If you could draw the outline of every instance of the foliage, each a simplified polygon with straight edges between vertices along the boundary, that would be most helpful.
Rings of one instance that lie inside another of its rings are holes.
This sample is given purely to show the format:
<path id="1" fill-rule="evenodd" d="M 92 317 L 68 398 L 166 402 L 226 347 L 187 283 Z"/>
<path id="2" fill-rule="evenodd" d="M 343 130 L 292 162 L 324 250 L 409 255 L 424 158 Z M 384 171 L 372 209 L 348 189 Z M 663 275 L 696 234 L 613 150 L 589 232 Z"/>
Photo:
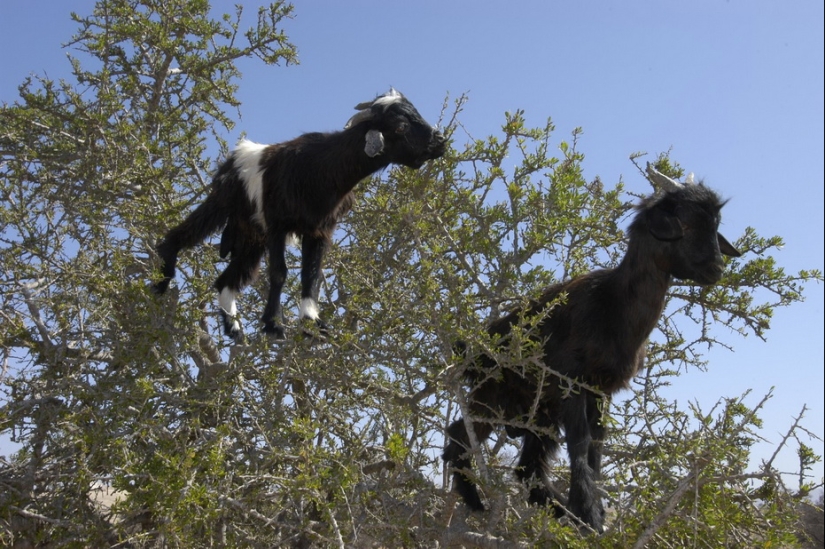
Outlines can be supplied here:
<path id="1" fill-rule="evenodd" d="M 336 328 L 327 342 L 304 337 L 293 319 L 287 341 L 278 344 L 256 334 L 263 282 L 244 292 L 241 314 L 248 340 L 235 346 L 220 337 L 211 286 L 218 257 L 213 245 L 186 252 L 171 295 L 158 300 L 146 285 L 157 274 L 152 244 L 206 192 L 210 164 L 204 145 L 232 126 L 238 59 L 254 55 L 266 63 L 296 63 L 296 51 L 278 26 L 293 8 L 280 2 L 260 9 L 255 27 L 240 38 L 238 13 L 214 20 L 206 1 L 105 0 L 87 17 L 74 16 L 81 29 L 71 42 L 85 57 L 72 60 L 74 83 L 37 78 L 22 83 L 18 102 L 0 108 L 0 309 L 6 329 L 0 335 L 4 365 L 0 430 L 23 446 L 17 454 L 0 462 L 0 542 L 83 546 L 394 546 L 557 547 L 792 546 L 795 542 L 794 498 L 813 489 L 806 472 L 819 457 L 803 442 L 808 436 L 797 417 L 780 445 L 799 443 L 799 490 L 789 490 L 769 460 L 749 471 L 750 447 L 758 437 L 763 403 L 748 409 L 742 397 L 725 398 L 711 411 L 678 408 L 656 392 L 677 374 L 672 365 L 705 366 L 702 353 L 709 343 L 733 347 L 730 331 L 764 337 L 774 310 L 801 300 L 804 282 L 823 278 L 815 271 L 787 275 L 770 254 L 782 239 L 761 237 L 751 228 L 735 243 L 745 254 L 714 289 L 677 284 L 650 348 L 647 366 L 627 400 L 613 403 L 604 486 L 609 507 L 608 532 L 597 538 L 526 504 L 511 476 L 513 445 L 501 435 L 479 454 L 481 485 L 493 509 L 484 516 L 468 516 L 449 491 L 440 456 L 444 427 L 461 412 L 464 390 L 450 347 L 458 339 L 489 347 L 483 325 L 546 284 L 615 262 L 622 252 L 621 222 L 632 207 L 622 185 L 584 180 L 577 128 L 567 140 L 556 142 L 551 121 L 532 129 L 521 112 L 507 113 L 500 132 L 459 146 L 463 97 L 444 104 L 441 121 L 454 145 L 444 158 L 418 171 L 396 168 L 361 184 L 358 205 L 343 224 L 327 263 L 322 306 Z M 532 358 L 530 347 L 500 356 L 507 367 L 524 367 Z M 664 153 L 655 159 L 659 170 L 677 177 L 682 169 Z"/>

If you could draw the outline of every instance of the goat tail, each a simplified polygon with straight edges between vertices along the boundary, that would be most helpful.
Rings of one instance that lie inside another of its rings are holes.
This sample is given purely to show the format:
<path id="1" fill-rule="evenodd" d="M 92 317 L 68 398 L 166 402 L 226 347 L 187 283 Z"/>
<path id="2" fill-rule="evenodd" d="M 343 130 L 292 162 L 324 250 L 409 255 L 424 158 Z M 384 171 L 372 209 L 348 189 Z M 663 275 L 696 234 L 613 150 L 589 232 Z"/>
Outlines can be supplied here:
<path id="1" fill-rule="evenodd" d="M 156 251 L 162 263 L 161 268 L 163 278 L 152 286 L 153 291 L 159 295 L 164 294 L 175 275 L 178 255 L 181 251 L 195 246 L 220 229 L 226 224 L 231 212 L 232 205 L 236 203 L 237 197 L 232 195 L 243 191 L 243 186 L 235 175 L 231 160 L 221 166 L 213 181 L 213 187 L 206 200 L 187 216 L 185 220 L 170 230 L 158 245 Z"/>

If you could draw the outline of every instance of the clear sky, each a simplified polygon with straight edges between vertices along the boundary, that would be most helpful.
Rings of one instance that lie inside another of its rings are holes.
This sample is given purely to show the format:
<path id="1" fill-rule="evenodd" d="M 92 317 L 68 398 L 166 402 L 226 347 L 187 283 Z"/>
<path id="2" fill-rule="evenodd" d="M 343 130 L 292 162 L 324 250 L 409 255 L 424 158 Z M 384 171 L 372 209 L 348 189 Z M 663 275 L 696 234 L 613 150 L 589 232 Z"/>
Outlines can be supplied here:
<path id="1" fill-rule="evenodd" d="M 576 126 L 584 129 L 579 148 L 585 155 L 585 177 L 599 176 L 609 185 L 622 177 L 629 191 L 645 193 L 650 189 L 627 158 L 634 151 L 660 152 L 672 147 L 672 157 L 731 200 L 724 212 L 723 233 L 735 240 L 750 225 L 762 236 L 782 235 L 786 245 L 775 257 L 788 273 L 823 267 L 823 102 L 823 1 L 815 0 L 588 1 L 373 1 L 295 0 L 295 17 L 282 26 L 299 51 L 300 66 L 268 67 L 258 62 L 243 62 L 239 94 L 242 118 L 227 140 L 234 142 L 242 131 L 255 141 L 278 142 L 303 132 L 339 129 L 353 112 L 352 106 L 394 86 L 410 98 L 429 121 L 435 122 L 445 96 L 467 93 L 470 99 L 460 120 L 474 138 L 498 133 L 505 111 L 525 110 L 528 123 L 539 127 L 552 116 L 558 140 L 566 139 Z M 811 283 L 805 289 L 806 302 L 776 311 L 767 341 L 730 335 L 734 351 L 715 349 L 709 354 L 709 372 L 692 371 L 676 380 L 668 396 L 683 404 L 696 400 L 707 410 L 721 397 L 735 397 L 752 388 L 747 404 L 755 405 L 772 386 L 775 394 L 763 412 L 764 436 L 775 444 L 805 403 L 810 407 L 805 424 L 821 438 L 824 431 L 823 286 Z M 14 102 L 18 85 L 28 74 L 70 77 L 64 44 L 77 29 L 68 12 L 90 13 L 93 0 L 3 0 L 0 4 L 0 101 Z M 215 11 L 234 12 L 233 1 L 212 1 Z M 790 452 L 779 464 L 792 468 L 796 457 Z M 822 441 L 802 440 L 822 455 Z M 259 3 L 240 0 L 252 16 Z M 816 480 L 824 474 L 819 463 Z"/>

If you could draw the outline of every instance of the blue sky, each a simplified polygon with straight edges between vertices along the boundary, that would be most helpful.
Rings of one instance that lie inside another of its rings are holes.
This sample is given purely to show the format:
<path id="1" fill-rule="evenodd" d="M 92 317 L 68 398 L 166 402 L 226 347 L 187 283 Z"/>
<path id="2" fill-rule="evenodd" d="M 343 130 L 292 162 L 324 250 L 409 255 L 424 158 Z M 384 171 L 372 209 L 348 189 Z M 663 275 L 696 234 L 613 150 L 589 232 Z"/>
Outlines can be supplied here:
<path id="1" fill-rule="evenodd" d="M 299 50 L 300 66 L 268 67 L 253 61 L 241 63 L 240 97 L 242 118 L 227 139 L 233 143 L 243 131 L 255 141 L 276 142 L 303 132 L 338 129 L 352 113 L 352 106 L 394 86 L 410 98 L 428 120 L 435 123 L 445 95 L 470 97 L 460 120 L 473 138 L 497 133 L 506 111 L 525 109 L 528 123 L 539 127 L 552 116 L 558 142 L 579 126 L 585 131 L 579 142 L 587 179 L 598 175 L 609 185 L 622 177 L 629 191 L 644 193 L 650 189 L 627 158 L 634 151 L 660 152 L 672 147 L 672 157 L 731 200 L 724 212 L 723 233 L 735 240 L 750 225 L 762 236 L 781 235 L 787 244 L 775 259 L 788 272 L 823 267 L 823 149 L 823 2 L 793 0 L 667 1 L 435 1 L 297 0 L 294 17 L 282 26 Z M 776 443 L 806 402 L 809 408 L 805 424 L 820 437 L 824 431 L 823 285 L 808 284 L 805 302 L 776 312 L 767 341 L 730 335 L 734 351 L 712 349 L 707 372 L 692 371 L 675 380 L 668 396 L 684 404 L 696 400 L 707 410 L 720 398 L 754 390 L 746 402 L 754 406 L 772 386 L 775 394 L 763 412 L 765 438 Z M 67 12 L 90 13 L 91 0 L 2 0 L 0 16 L 0 101 L 15 101 L 17 85 L 30 73 L 56 78 L 70 76 L 64 44 L 77 29 Z M 213 1 L 215 11 L 233 12 L 233 2 Z M 792 469 L 796 458 L 789 452 L 779 464 Z M 822 442 L 802 440 L 822 454 Z M 245 2 L 248 16 L 254 14 L 257 2 Z M 815 476 L 824 475 L 820 463 Z"/>

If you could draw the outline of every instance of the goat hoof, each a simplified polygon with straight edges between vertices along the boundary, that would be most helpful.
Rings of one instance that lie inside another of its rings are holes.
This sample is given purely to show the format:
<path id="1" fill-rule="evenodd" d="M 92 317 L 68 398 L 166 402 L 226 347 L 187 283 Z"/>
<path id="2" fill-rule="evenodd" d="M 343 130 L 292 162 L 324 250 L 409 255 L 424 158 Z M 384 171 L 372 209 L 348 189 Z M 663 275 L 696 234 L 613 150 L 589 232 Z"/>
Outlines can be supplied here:
<path id="1" fill-rule="evenodd" d="M 473 512 L 477 512 L 482 513 L 488 510 L 487 509 L 486 506 L 479 500 L 471 502 L 465 500 L 465 505 Z"/>
<path id="2" fill-rule="evenodd" d="M 534 488 L 530 490 L 528 498 L 528 503 L 540 506 L 551 506 L 556 514 L 556 518 L 558 518 L 564 513 L 562 508 L 558 504 L 558 502 L 552 493 L 548 490 L 544 488 Z"/>
<path id="3" fill-rule="evenodd" d="M 272 339 L 279 340 L 285 340 L 285 333 L 283 328 L 273 322 L 268 321 L 264 323 L 263 332 L 268 335 L 272 336 Z"/>
<path id="4" fill-rule="evenodd" d="M 228 315 L 225 311 L 221 310 L 220 314 L 225 335 L 237 342 L 242 338 L 242 331 L 239 322 L 235 318 Z"/>
<path id="5" fill-rule="evenodd" d="M 170 284 L 171 279 L 165 278 L 155 284 L 151 284 L 150 287 L 151 290 L 154 294 L 159 296 L 164 294 L 167 290 Z"/>
<path id="6" fill-rule="evenodd" d="M 604 533 L 603 520 L 604 510 L 598 507 L 588 509 L 581 513 L 577 513 L 576 515 L 579 520 L 600 534 Z"/>
<path id="7" fill-rule="evenodd" d="M 484 504 L 483 504 L 475 487 L 468 484 L 466 480 L 458 480 L 457 492 L 461 495 L 465 505 L 475 512 L 483 512 L 487 510 Z"/>
<path id="8" fill-rule="evenodd" d="M 330 333 L 330 326 L 319 319 L 310 319 L 305 317 L 302 322 L 303 326 L 302 329 L 302 333 L 307 337 L 324 341 L 326 340 Z"/>
<path id="9" fill-rule="evenodd" d="M 566 515 L 566 512 L 563 506 L 558 503 L 557 501 L 553 501 L 551 504 L 554 514 L 555 519 L 560 519 Z"/>
<path id="10" fill-rule="evenodd" d="M 328 324 L 318 319 L 315 320 L 316 325 L 321 333 L 328 336 L 331 330 L 331 326 Z"/>
<path id="11" fill-rule="evenodd" d="M 225 329 L 225 335 L 237 343 L 241 343 L 243 340 L 243 335 L 239 327 L 234 329 Z"/>

